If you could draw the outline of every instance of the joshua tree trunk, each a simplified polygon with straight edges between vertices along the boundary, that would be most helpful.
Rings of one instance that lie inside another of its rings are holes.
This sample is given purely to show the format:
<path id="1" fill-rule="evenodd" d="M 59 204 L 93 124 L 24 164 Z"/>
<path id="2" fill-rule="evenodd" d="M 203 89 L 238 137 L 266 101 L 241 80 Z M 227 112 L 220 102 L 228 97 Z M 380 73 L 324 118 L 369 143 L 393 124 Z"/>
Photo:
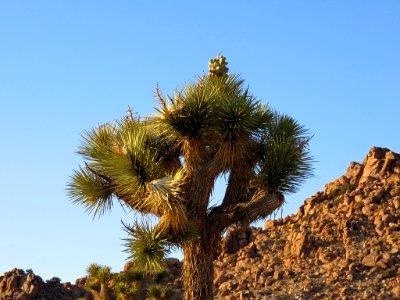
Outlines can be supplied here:
<path id="1" fill-rule="evenodd" d="M 193 241 L 188 245 L 184 246 L 184 255 L 183 268 L 184 286 L 185 290 L 184 295 L 185 300 L 208 300 L 213 299 L 213 263 L 215 250 L 218 243 L 213 243 L 209 237 L 201 237 L 200 239 Z"/>
<path id="2" fill-rule="evenodd" d="M 109 292 L 108 289 L 107 284 L 102 283 L 101 286 L 100 291 L 98 297 L 99 295 L 99 300 L 111 300 L 111 299 L 108 292 Z"/>

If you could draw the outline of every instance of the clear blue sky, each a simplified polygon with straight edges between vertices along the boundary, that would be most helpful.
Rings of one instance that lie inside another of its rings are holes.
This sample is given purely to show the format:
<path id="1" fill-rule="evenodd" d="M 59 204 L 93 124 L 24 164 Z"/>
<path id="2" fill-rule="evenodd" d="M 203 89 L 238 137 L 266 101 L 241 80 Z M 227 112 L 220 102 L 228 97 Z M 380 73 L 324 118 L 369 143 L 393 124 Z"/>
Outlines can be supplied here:
<path id="1" fill-rule="evenodd" d="M 228 57 L 231 72 L 242 74 L 254 95 L 266 101 L 277 110 L 290 114 L 316 134 L 311 143 L 311 150 L 315 158 L 315 177 L 307 182 L 299 193 L 287 197 L 284 215 L 294 213 L 307 197 L 322 189 L 326 183 L 343 174 L 351 160 L 361 161 L 372 146 L 382 146 L 400 152 L 400 121 L 400 1 L 264 1 L 5 1 L 0 1 L 0 213 L 0 274 L 13 268 L 31 268 L 45 279 L 58 276 L 64 281 L 72 281 L 85 274 L 85 267 L 92 262 L 111 265 L 114 271 L 119 271 L 125 262 L 126 254 L 122 252 L 121 239 L 125 237 L 120 221 L 131 222 L 133 214 L 126 214 L 118 207 L 100 219 L 92 220 L 80 206 L 73 206 L 66 195 L 66 182 L 81 160 L 76 153 L 82 132 L 99 124 L 117 119 L 124 115 L 129 105 L 142 116 L 152 113 L 155 104 L 154 89 L 157 81 L 164 93 L 169 93 L 207 70 L 208 60 L 220 53 Z M 216 197 L 222 194 L 223 185 L 219 185 Z"/>

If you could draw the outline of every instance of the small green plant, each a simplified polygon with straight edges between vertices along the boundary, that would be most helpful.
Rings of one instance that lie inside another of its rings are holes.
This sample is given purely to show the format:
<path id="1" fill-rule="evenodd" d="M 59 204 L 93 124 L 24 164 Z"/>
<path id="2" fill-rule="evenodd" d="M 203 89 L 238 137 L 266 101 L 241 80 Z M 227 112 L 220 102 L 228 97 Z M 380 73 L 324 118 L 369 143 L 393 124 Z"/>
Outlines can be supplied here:
<path id="1" fill-rule="evenodd" d="M 167 279 L 169 275 L 169 271 L 167 269 L 163 269 L 165 270 L 160 271 L 154 275 L 154 281 L 158 284 L 162 283 L 163 282 Z"/>
<path id="2" fill-rule="evenodd" d="M 161 299 L 162 293 L 161 287 L 158 285 L 150 285 L 147 292 L 148 297 L 150 297 L 152 299 L 157 300 Z"/>
<path id="3" fill-rule="evenodd" d="M 153 300 L 168 300 L 173 299 L 174 295 L 175 297 L 175 292 L 172 288 L 164 286 L 165 287 L 161 287 L 160 285 L 150 285 L 147 292 L 148 297 Z"/>
<path id="4" fill-rule="evenodd" d="M 382 274 L 382 276 L 384 279 L 392 277 L 396 275 L 396 268 L 392 267 L 393 268 L 386 269 Z"/>
<path id="5" fill-rule="evenodd" d="M 47 280 L 46 279 L 46 283 L 50 284 L 48 283 L 57 284 L 61 284 L 61 279 L 58 277 L 52 277 L 51 279 Z"/>
<path id="6" fill-rule="evenodd" d="M 134 269 L 130 269 L 126 271 L 115 275 L 113 279 L 115 283 L 115 291 L 118 300 L 130 300 L 137 296 L 141 292 L 142 286 L 141 282 L 145 277 L 144 271 Z"/>
<path id="7" fill-rule="evenodd" d="M 230 263 L 233 263 L 237 261 L 238 256 L 237 253 L 233 253 L 235 254 L 231 254 L 228 258 L 228 262 Z"/>
<path id="8" fill-rule="evenodd" d="M 347 191 L 351 191 L 354 190 L 354 185 L 348 184 L 344 184 L 332 191 L 329 195 L 330 196 L 333 198 L 344 195 Z"/>
<path id="9" fill-rule="evenodd" d="M 281 238 L 276 240 L 276 244 L 279 246 L 281 246 L 285 245 L 286 241 L 285 239 Z"/>
<path id="10" fill-rule="evenodd" d="M 146 278 L 144 271 L 134 269 L 130 269 L 128 270 L 115 275 L 114 278 L 117 282 L 123 281 L 124 282 L 139 282 Z"/>
<path id="11" fill-rule="evenodd" d="M 340 196 L 336 196 L 333 202 L 333 207 L 337 207 L 343 200 L 343 195 L 338 195 Z"/>
<path id="12" fill-rule="evenodd" d="M 293 224 L 293 229 L 295 230 L 299 230 L 301 226 L 301 224 L 300 223 L 297 223 Z"/>
<path id="13" fill-rule="evenodd" d="M 364 202 L 363 201 L 359 201 L 355 203 L 355 207 L 359 209 L 362 209 L 360 208 L 364 207 Z"/>
<path id="14" fill-rule="evenodd" d="M 283 234 L 281 233 L 283 232 L 279 231 L 275 233 L 275 238 L 276 240 L 281 239 Z"/>
<path id="15" fill-rule="evenodd" d="M 129 300 L 138 295 L 139 291 L 139 289 L 134 286 L 133 286 L 126 282 L 120 281 L 121 282 L 117 282 L 114 289 L 118 300 Z"/>
<path id="16" fill-rule="evenodd" d="M 164 289 L 164 299 L 167 300 L 173 299 L 174 295 L 175 297 L 175 292 L 172 288 L 166 287 Z"/>

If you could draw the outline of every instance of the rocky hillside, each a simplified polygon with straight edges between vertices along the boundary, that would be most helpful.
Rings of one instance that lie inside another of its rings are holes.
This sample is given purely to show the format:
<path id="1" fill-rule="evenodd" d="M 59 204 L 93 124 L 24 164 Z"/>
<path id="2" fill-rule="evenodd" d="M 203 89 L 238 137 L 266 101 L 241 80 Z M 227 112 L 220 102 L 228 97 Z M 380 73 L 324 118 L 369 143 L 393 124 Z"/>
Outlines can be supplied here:
<path id="1" fill-rule="evenodd" d="M 61 300 L 69 300 L 81 298 L 91 299 L 91 296 L 82 286 L 74 285 L 67 283 L 62 284 L 59 278 L 55 277 L 44 282 L 41 277 L 34 274 L 32 270 L 13 269 L 13 270 L 4 273 L 0 278 L 0 300 L 29 300 L 33 299 L 54 300 L 56 299 Z"/>
<path id="2" fill-rule="evenodd" d="M 258 228 L 245 229 L 231 228 L 221 244 L 221 252 L 215 263 L 215 274 L 214 278 L 216 299 L 383 299 L 400 299 L 400 155 L 383 148 L 372 148 L 362 163 L 351 162 L 345 175 L 326 185 L 324 190 L 307 199 L 296 214 L 282 219 L 266 221 L 264 229 Z M 45 282 L 33 273 L 15 269 L 0 276 L 0 299 L 62 299 L 91 298 L 83 289 L 84 282 L 77 280 L 76 285 L 62 284 L 56 279 Z M 168 284 L 177 290 L 175 298 L 180 299 L 180 262 L 170 258 L 169 263 L 170 275 Z"/>
<path id="3" fill-rule="evenodd" d="M 400 155 L 382 148 L 372 148 L 362 163 L 351 162 L 345 175 L 326 185 L 324 190 L 307 199 L 296 214 L 282 219 L 266 221 L 264 229 L 255 228 L 245 231 L 239 229 L 231 230 L 222 245 L 222 252 L 215 264 L 215 283 L 217 299 L 400 299 Z"/>
<path id="4" fill-rule="evenodd" d="M 96 290 L 95 285 L 87 283 L 94 282 L 90 276 L 77 279 L 74 284 L 67 282 L 62 284 L 59 278 L 55 277 L 44 282 L 41 277 L 34 274 L 32 270 L 15 269 L 4 273 L 0 278 L 0 300 L 105 300 Z M 166 272 L 162 272 L 154 277 L 137 274 L 130 277 L 129 285 L 136 290 L 134 297 L 127 296 L 123 297 L 116 292 L 118 283 L 115 276 L 121 275 L 129 273 L 131 267 L 131 263 L 127 263 L 122 271 L 112 274 L 113 277 L 108 281 L 107 290 L 108 300 L 115 300 L 119 299 L 128 300 L 139 300 L 152 299 L 154 298 L 148 297 L 151 288 L 154 294 L 162 297 L 154 299 L 182 299 L 182 286 L 180 278 L 181 270 L 181 263 L 178 259 L 172 258 L 168 258 L 166 262 Z M 170 294 L 168 297 L 165 295 Z"/>

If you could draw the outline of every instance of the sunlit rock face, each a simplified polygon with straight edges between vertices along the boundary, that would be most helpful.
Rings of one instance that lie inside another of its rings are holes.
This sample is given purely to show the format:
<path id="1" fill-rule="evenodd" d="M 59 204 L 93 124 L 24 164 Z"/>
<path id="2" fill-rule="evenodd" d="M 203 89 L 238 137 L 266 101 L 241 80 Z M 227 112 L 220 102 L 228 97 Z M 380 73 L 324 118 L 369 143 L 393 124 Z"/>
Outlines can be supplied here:
<path id="1" fill-rule="evenodd" d="M 55 277 L 44 282 L 40 276 L 36 275 L 30 270 L 25 271 L 16 268 L 8 272 L 5 272 L 0 278 L 0 300 L 48 300 L 52 299 L 67 300 L 77 299 L 82 297 L 86 299 L 92 299 L 91 295 L 80 286 L 67 283 L 62 284 L 59 278 Z"/>
<path id="2" fill-rule="evenodd" d="M 244 233 L 242 229 L 231 230 L 222 242 L 221 253 L 215 264 L 215 290 L 217 299 L 400 299 L 400 155 L 385 148 L 373 147 L 361 163 L 351 162 L 345 174 L 325 186 L 325 190 L 305 200 L 297 214 L 276 220 L 270 220 L 265 223 L 264 229 L 256 228 L 249 229 Z"/>

